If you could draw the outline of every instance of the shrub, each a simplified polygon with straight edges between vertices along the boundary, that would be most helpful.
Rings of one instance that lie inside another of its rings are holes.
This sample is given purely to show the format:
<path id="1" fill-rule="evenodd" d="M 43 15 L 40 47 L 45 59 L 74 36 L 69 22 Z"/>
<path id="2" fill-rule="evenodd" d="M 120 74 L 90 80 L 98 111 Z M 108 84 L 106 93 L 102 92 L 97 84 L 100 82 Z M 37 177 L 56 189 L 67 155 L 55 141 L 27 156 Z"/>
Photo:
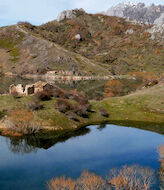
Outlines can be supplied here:
<path id="1" fill-rule="evenodd" d="M 35 97 L 40 101 L 46 101 L 51 100 L 52 95 L 52 91 L 45 90 L 40 92 L 39 92 L 35 94 Z"/>
<path id="2" fill-rule="evenodd" d="M 121 81 L 114 79 L 116 80 L 111 80 L 106 83 L 105 86 L 105 90 L 104 97 L 112 97 L 120 95 L 124 92 L 123 85 L 121 82 Z"/>
<path id="3" fill-rule="evenodd" d="M 102 177 L 90 172 L 86 171 L 85 170 L 77 180 L 73 180 L 70 178 L 66 179 L 65 177 L 56 178 L 51 180 L 48 184 L 49 189 L 54 190 L 113 190 L 111 189 L 120 190 L 150 190 L 154 180 L 154 171 L 148 168 L 132 165 L 134 166 L 124 166 L 120 169 L 113 169 L 111 170 L 109 175 L 105 181 Z"/>
<path id="4" fill-rule="evenodd" d="M 146 167 L 144 168 L 136 165 L 130 166 L 126 166 L 126 165 L 119 169 L 114 169 L 110 170 L 110 172 L 108 182 L 117 189 L 126 189 L 145 190 L 149 190 L 151 187 L 154 181 L 154 171 Z"/>
<path id="5" fill-rule="evenodd" d="M 73 109 L 73 106 L 68 100 L 60 98 L 58 99 L 57 100 L 56 105 L 59 111 L 63 113 L 67 113 L 65 112 L 69 111 Z"/>
<path id="6" fill-rule="evenodd" d="M 11 134 L 11 137 L 13 133 L 16 133 L 22 135 L 26 135 L 33 134 L 37 133 L 40 129 L 40 126 L 36 123 L 35 122 L 34 114 L 33 113 L 29 111 L 24 109 L 25 110 L 14 110 L 10 112 L 9 116 L 5 121 L 4 119 L 4 123 L 6 130 L 3 132 L 6 133 Z"/>
<path id="7" fill-rule="evenodd" d="M 100 108 L 99 111 L 101 116 L 105 117 L 109 117 L 109 115 L 108 111 L 104 108 Z"/>
<path id="8" fill-rule="evenodd" d="M 34 111 L 39 110 L 43 108 L 43 105 L 41 105 L 39 100 L 35 100 L 32 102 L 27 103 L 27 109 L 31 111 Z"/>
<path id="9" fill-rule="evenodd" d="M 75 113 L 81 117 L 88 118 L 88 116 L 87 109 L 88 109 L 87 105 L 83 105 L 77 104 L 75 106 L 74 104 L 73 110 Z"/>
<path id="10" fill-rule="evenodd" d="M 50 190 L 75 190 L 75 181 L 70 178 L 66 179 L 65 176 L 59 178 L 53 179 L 49 182 L 48 181 L 48 186 Z"/>
<path id="11" fill-rule="evenodd" d="M 76 115 L 76 114 L 71 111 L 67 111 L 66 114 L 69 119 L 73 120 L 78 122 L 79 120 Z"/>

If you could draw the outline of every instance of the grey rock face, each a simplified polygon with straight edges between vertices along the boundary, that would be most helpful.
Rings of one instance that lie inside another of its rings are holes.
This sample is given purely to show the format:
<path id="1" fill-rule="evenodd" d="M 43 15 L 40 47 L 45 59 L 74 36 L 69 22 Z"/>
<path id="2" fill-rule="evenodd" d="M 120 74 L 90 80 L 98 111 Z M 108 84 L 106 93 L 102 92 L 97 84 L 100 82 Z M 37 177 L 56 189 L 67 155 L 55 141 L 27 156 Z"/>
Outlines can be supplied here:
<path id="1" fill-rule="evenodd" d="M 131 20 L 135 20 L 140 22 L 144 22 L 150 24 L 164 24 L 164 5 L 155 5 L 153 4 L 149 6 L 147 6 L 143 3 L 134 4 L 129 2 L 127 3 L 121 3 L 114 7 L 109 8 L 105 14 L 111 16 L 115 16 L 120 17 L 127 18 Z"/>
<path id="2" fill-rule="evenodd" d="M 71 19 L 76 18 L 79 14 L 83 14 L 86 12 L 82 9 L 75 9 L 73 10 L 66 10 L 62 12 L 58 15 L 57 20 L 59 22 L 65 19 Z"/>
<path id="3" fill-rule="evenodd" d="M 162 13 L 160 17 L 155 20 L 154 24 L 159 25 L 164 25 L 164 13 Z"/>

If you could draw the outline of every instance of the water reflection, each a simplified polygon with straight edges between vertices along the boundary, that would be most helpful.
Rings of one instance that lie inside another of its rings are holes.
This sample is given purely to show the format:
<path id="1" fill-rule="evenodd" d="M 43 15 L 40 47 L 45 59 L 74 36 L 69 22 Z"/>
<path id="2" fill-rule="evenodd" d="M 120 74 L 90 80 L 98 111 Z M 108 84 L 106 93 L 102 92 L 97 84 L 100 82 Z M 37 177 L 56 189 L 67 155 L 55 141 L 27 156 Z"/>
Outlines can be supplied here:
<path id="1" fill-rule="evenodd" d="M 90 129 L 88 128 L 84 128 L 73 132 L 68 132 L 62 135 L 58 136 L 54 133 L 50 132 L 51 133 L 47 133 L 41 136 L 37 136 L 33 135 L 27 136 L 22 139 L 16 138 L 6 138 L 6 141 L 8 145 L 9 150 L 15 154 L 19 154 L 23 155 L 24 154 L 35 153 L 37 152 L 39 148 L 48 149 L 58 143 L 63 143 L 67 141 L 68 139 L 79 136 L 83 136 L 90 132 Z"/>
<path id="2" fill-rule="evenodd" d="M 0 185 L 0 189 L 11 190 L 11 189 L 24 190 L 46 190 L 46 181 L 63 175 L 74 179 L 79 178 L 82 171 L 87 170 L 96 174 L 104 178 L 111 168 L 120 168 L 124 165 L 130 166 L 136 164 L 145 167 L 151 167 L 157 175 L 161 166 L 159 160 L 159 155 L 157 151 L 157 147 L 162 144 L 164 144 L 164 136 L 159 134 L 134 128 L 122 127 L 111 125 L 103 125 L 99 126 L 92 126 L 82 130 L 77 131 L 73 134 L 67 134 L 61 138 L 58 138 L 57 134 L 43 134 L 39 137 L 35 136 L 31 136 L 20 141 L 13 140 L 9 140 L 7 145 L 5 137 L 0 137 L 0 175 Z M 156 190 L 159 188 L 152 188 Z"/>
<path id="3" fill-rule="evenodd" d="M 23 155 L 24 154 L 28 154 L 34 152 L 36 153 L 38 149 L 37 148 L 27 144 L 26 140 L 24 139 L 19 139 L 10 138 L 6 139 L 6 140 L 9 150 L 15 154 L 19 154 Z"/>

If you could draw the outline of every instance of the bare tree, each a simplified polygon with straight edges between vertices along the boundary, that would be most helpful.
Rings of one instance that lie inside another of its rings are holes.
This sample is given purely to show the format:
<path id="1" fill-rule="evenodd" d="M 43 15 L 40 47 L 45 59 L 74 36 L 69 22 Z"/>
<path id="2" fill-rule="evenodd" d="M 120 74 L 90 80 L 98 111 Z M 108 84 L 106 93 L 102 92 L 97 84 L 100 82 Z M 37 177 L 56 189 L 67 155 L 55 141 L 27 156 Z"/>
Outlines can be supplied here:
<path id="1" fill-rule="evenodd" d="M 151 187 L 153 183 L 153 175 L 154 171 L 148 168 L 141 167 L 136 165 L 132 165 L 134 166 L 124 166 L 120 169 L 113 169 L 111 170 L 109 175 L 108 178 L 109 183 L 117 190 L 142 190 L 149 190 Z"/>

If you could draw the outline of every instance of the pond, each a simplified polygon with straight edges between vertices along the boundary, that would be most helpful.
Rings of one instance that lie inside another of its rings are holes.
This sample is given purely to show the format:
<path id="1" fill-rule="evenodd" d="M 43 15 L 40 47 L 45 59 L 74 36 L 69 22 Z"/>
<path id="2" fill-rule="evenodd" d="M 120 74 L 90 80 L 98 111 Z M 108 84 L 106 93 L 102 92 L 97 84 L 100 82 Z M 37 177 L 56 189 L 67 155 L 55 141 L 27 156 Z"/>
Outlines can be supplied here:
<path id="1" fill-rule="evenodd" d="M 147 166 L 154 169 L 156 173 L 158 172 L 160 167 L 158 150 L 158 146 L 164 143 L 164 136 L 156 133 L 137 129 L 128 127 L 124 127 L 112 125 L 102 125 L 100 126 L 91 126 L 77 132 L 71 138 L 67 137 L 60 139 L 52 139 L 46 140 L 36 139 L 33 137 L 21 141 L 7 138 L 5 137 L 0 137 L 0 189 L 5 190 L 45 190 L 47 181 L 54 177 L 65 175 L 74 178 L 78 178 L 83 170 L 88 170 L 104 177 L 112 167 L 120 167 L 124 165 L 130 165 L 137 164 L 141 166 Z M 158 189 L 157 184 L 154 189 Z"/>

